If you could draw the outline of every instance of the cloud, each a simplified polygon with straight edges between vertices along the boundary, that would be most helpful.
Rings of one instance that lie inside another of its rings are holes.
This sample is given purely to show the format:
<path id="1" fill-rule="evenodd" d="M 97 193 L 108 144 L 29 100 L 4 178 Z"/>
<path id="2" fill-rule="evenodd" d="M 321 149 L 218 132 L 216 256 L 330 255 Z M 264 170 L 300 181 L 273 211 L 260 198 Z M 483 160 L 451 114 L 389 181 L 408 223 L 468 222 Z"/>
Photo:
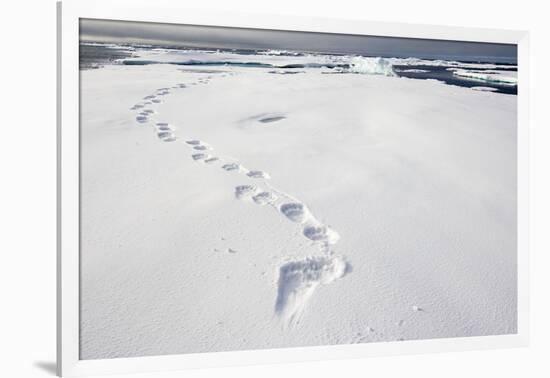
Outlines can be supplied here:
<path id="1" fill-rule="evenodd" d="M 82 19 L 80 23 L 80 40 L 126 43 L 139 43 L 178 47 L 231 48 L 240 49 L 284 49 L 291 50 L 402 57 L 451 58 L 517 62 L 517 49 L 516 45 L 418 39 L 302 32 L 202 26 L 121 21 Z"/>

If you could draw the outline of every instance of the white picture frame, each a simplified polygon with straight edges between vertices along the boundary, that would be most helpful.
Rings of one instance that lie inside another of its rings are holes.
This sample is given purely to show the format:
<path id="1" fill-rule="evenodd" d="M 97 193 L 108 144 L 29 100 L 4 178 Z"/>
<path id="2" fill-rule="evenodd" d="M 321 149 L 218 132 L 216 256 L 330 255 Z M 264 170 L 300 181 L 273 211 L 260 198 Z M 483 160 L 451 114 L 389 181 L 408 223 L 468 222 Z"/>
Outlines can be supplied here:
<path id="1" fill-rule="evenodd" d="M 57 372 L 61 376 L 75 376 L 105 374 L 138 373 L 157 371 L 313 360 L 355 358 L 374 356 L 457 351 L 527 346 L 529 333 L 528 314 L 528 143 L 529 37 L 527 32 L 517 31 L 371 22 L 366 21 L 310 18 L 255 14 L 252 18 L 249 14 L 234 12 L 217 12 L 186 9 L 178 0 L 161 0 L 153 2 L 142 0 L 80 1 L 66 0 L 58 4 L 58 252 Z M 518 158 L 518 311 L 517 334 L 507 335 L 345 345 L 335 345 L 269 350 L 240 351 L 94 360 L 79 360 L 79 63 L 79 22 L 81 18 L 139 21 L 199 25 L 384 36 L 517 44 L 518 48 L 518 120 L 517 138 Z"/>

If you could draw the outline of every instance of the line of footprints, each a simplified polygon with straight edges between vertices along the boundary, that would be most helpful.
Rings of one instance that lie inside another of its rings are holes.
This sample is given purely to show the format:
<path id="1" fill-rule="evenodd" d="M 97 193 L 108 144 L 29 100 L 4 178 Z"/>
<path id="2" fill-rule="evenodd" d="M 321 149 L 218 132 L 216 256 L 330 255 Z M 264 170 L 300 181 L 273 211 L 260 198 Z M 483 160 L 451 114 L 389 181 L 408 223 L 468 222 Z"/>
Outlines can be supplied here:
<path id="1" fill-rule="evenodd" d="M 248 179 L 257 180 L 265 185 L 266 189 L 254 184 L 244 184 L 236 187 L 234 193 L 236 200 L 250 201 L 261 206 L 267 205 L 272 207 L 289 220 L 300 225 L 302 235 L 319 247 L 321 255 L 308 257 L 302 260 L 285 262 L 279 267 L 278 288 L 274 312 L 281 317 L 285 326 L 293 326 L 299 323 L 306 304 L 316 288 L 323 284 L 328 284 L 350 272 L 350 265 L 340 256 L 336 256 L 332 248 L 340 238 L 339 234 L 330 227 L 317 220 L 305 204 L 290 195 L 271 186 L 268 182 L 271 178 L 267 172 L 260 170 L 249 170 L 240 163 L 216 155 L 212 146 L 198 139 L 186 139 L 182 141 L 191 149 L 191 158 L 195 161 L 209 165 L 218 162 L 224 171 L 245 175 Z M 167 122 L 157 122 L 156 117 L 158 113 L 155 107 L 163 102 L 164 98 L 175 90 L 182 90 L 191 86 L 208 84 L 213 76 L 208 76 L 190 84 L 180 83 L 170 87 L 159 88 L 152 94 L 145 96 L 142 101 L 131 107 L 131 111 L 137 111 L 136 120 L 140 125 L 152 125 L 157 136 L 162 142 L 173 142 L 178 140 L 174 127 Z"/>

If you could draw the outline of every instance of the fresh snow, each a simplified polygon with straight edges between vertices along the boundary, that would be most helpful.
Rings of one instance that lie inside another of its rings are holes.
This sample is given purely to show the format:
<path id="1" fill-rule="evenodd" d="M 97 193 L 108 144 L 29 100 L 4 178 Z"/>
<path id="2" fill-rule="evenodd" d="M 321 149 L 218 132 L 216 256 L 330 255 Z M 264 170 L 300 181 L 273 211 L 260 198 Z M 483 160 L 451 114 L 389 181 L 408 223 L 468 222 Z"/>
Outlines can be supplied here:
<path id="1" fill-rule="evenodd" d="M 307 69 L 296 75 L 272 75 L 264 68 L 161 65 L 112 66 L 81 72 L 81 269 L 80 358 L 85 359 L 139 356 L 503 334 L 516 332 L 516 97 L 446 85 L 439 82 L 368 74 L 323 75 L 320 69 Z M 289 60 L 296 57 L 266 54 L 261 59 Z"/>

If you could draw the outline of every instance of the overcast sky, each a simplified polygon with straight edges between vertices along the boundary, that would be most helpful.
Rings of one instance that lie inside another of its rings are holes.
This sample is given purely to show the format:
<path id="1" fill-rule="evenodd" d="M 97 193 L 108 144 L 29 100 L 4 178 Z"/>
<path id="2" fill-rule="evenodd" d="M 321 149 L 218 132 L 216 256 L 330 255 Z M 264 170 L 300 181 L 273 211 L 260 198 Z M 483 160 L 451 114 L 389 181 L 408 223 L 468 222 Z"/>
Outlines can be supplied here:
<path id="1" fill-rule="evenodd" d="M 284 49 L 298 51 L 309 51 L 384 56 L 438 58 L 448 59 L 453 58 L 507 62 L 517 62 L 517 45 L 416 39 L 301 32 L 201 26 L 101 20 L 82 19 L 80 23 L 80 37 L 83 41 L 143 43 L 179 47 L 229 48 L 244 49 Z"/>

